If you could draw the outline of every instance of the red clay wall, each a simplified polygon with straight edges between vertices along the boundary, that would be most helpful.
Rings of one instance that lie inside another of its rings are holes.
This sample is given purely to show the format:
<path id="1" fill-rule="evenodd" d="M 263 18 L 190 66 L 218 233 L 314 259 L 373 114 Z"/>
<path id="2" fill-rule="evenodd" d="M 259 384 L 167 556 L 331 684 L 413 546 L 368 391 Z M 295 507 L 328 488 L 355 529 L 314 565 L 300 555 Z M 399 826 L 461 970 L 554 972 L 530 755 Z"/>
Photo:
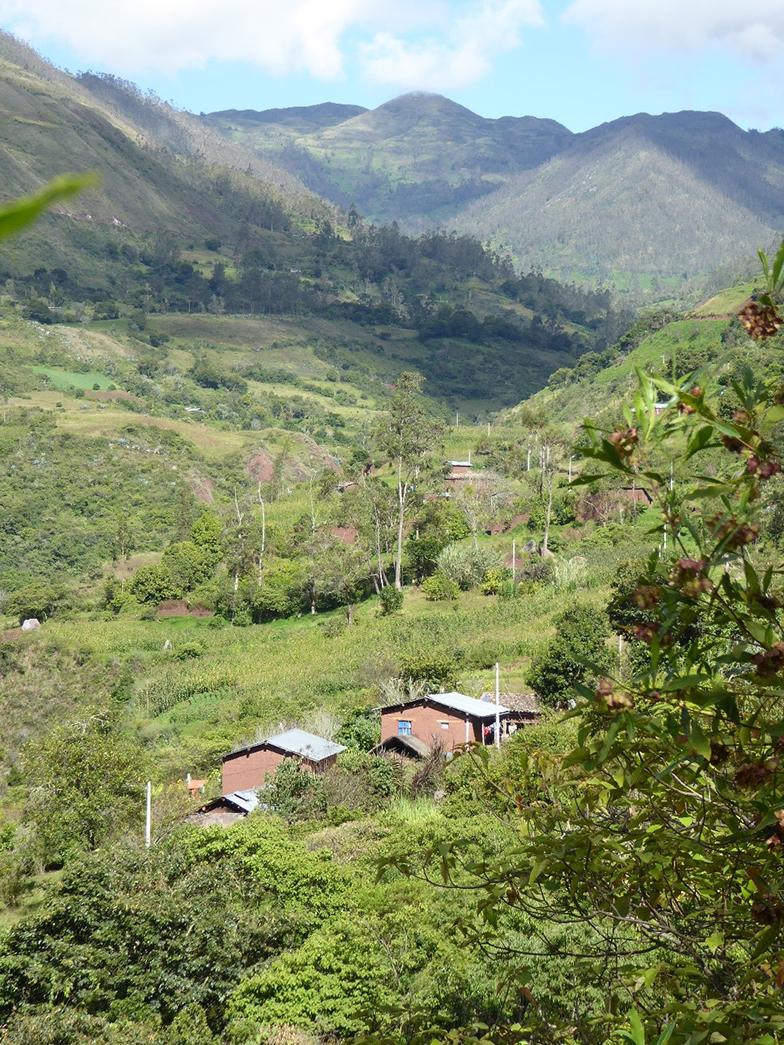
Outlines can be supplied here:
<path id="1" fill-rule="evenodd" d="M 239 790 L 243 790 L 261 786 L 265 783 L 266 774 L 272 775 L 285 757 L 282 753 L 269 749 L 261 748 L 250 752 L 241 752 L 224 759 L 222 767 L 222 794 L 229 794 Z"/>
<path id="2" fill-rule="evenodd" d="M 382 712 L 381 742 L 398 734 L 398 720 L 407 720 L 412 722 L 411 735 L 430 745 L 436 740 L 441 740 L 448 751 L 463 746 L 466 741 L 466 718 L 456 712 L 424 704 L 400 711 Z M 468 731 L 469 742 L 481 741 L 481 727 L 476 727 L 469 720 Z"/>
<path id="3" fill-rule="evenodd" d="M 264 786 L 266 775 L 273 775 L 284 758 L 295 757 L 270 749 L 261 748 L 248 753 L 242 752 L 225 758 L 222 767 L 222 794 L 229 794 L 239 790 L 243 790 Z M 317 773 L 325 771 L 335 763 L 338 756 L 334 755 L 316 763 L 304 758 L 296 758 L 300 765 L 304 768 Z"/>

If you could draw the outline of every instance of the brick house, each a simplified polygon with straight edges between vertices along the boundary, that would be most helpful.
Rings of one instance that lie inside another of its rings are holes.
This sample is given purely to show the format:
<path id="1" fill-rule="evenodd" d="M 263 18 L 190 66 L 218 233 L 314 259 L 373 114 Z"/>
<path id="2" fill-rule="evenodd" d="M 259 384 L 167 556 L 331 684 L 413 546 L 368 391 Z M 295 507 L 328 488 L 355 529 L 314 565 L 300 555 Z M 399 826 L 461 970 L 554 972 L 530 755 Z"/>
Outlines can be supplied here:
<path id="1" fill-rule="evenodd" d="M 447 462 L 451 471 L 444 476 L 444 487 L 446 491 L 455 488 L 455 485 L 465 481 L 470 481 L 472 477 L 472 464 L 470 460 L 456 460 Z"/>
<path id="2" fill-rule="evenodd" d="M 274 774 L 278 766 L 287 758 L 293 758 L 304 768 L 314 772 L 323 772 L 334 764 L 338 754 L 347 749 L 343 746 L 299 729 L 293 729 L 263 741 L 230 752 L 222 759 L 222 791 L 224 795 L 239 791 L 263 786 L 268 775 Z"/>
<path id="3" fill-rule="evenodd" d="M 494 739 L 492 731 L 495 723 L 496 707 L 494 702 L 477 699 L 454 692 L 431 694 L 409 701 L 381 708 L 381 742 L 377 749 L 385 749 L 394 747 L 395 738 L 412 737 L 430 747 L 439 740 L 448 752 L 472 743 L 492 744 Z M 497 711 L 502 722 L 510 710 L 504 706 L 500 706 Z"/>

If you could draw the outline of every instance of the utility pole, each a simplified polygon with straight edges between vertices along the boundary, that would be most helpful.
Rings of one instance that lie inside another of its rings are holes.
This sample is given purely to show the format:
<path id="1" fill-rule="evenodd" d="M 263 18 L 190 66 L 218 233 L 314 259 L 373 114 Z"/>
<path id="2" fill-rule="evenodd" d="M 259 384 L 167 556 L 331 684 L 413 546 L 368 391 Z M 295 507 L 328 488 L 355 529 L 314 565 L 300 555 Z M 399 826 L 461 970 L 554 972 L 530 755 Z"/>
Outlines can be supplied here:
<path id="1" fill-rule="evenodd" d="M 459 427 L 459 411 L 456 411 L 456 416 L 455 427 Z"/>
<path id="2" fill-rule="evenodd" d="M 512 580 L 514 583 L 516 575 L 516 539 L 513 539 L 512 558 Z"/>
<path id="3" fill-rule="evenodd" d="M 151 783 L 149 780 L 146 785 L 146 812 L 145 835 L 145 842 L 146 848 L 150 848 L 151 842 Z"/>
<path id="4" fill-rule="evenodd" d="M 500 748 L 500 694 L 499 671 L 498 661 L 495 666 L 495 744 L 496 748 Z"/>

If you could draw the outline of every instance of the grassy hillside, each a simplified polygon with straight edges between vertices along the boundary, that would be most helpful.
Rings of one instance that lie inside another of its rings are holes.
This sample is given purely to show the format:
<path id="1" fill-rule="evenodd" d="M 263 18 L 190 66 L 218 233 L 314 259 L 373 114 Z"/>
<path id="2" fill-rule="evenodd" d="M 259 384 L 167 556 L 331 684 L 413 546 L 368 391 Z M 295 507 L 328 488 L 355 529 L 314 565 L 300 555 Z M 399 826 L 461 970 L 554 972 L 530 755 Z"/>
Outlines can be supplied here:
<path id="1" fill-rule="evenodd" d="M 575 368 L 556 372 L 546 388 L 521 405 L 514 413 L 540 409 L 553 421 L 566 423 L 587 417 L 596 418 L 607 424 L 620 423 L 620 404 L 629 402 L 637 384 L 637 369 L 657 373 L 669 379 L 699 373 L 699 383 L 726 388 L 732 380 L 737 380 L 743 367 L 750 366 L 769 377 L 782 375 L 781 335 L 761 344 L 747 337 L 735 314 L 752 293 L 761 293 L 762 285 L 758 280 L 730 287 L 686 314 L 654 313 L 642 319 L 613 349 L 600 355 L 585 356 Z"/>

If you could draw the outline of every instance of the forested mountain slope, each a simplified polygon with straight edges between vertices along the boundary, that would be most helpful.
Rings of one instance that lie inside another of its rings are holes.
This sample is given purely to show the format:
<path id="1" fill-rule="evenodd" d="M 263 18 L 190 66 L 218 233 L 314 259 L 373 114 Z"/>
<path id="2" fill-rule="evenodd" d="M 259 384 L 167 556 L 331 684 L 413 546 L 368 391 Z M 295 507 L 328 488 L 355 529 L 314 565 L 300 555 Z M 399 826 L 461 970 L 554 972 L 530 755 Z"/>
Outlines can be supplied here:
<path id="1" fill-rule="evenodd" d="M 744 132 L 718 113 L 680 113 L 651 117 L 643 114 L 614 122 L 577 136 L 569 148 L 538 169 L 516 177 L 491 196 L 473 205 L 461 218 L 460 226 L 510 248 L 522 266 L 537 265 L 564 278 L 588 277 L 637 290 L 652 289 L 654 298 L 662 299 L 694 276 L 705 275 L 719 264 L 754 251 L 758 244 L 768 244 L 784 224 L 784 137 L 778 130 L 766 133 Z"/>
<path id="2" fill-rule="evenodd" d="M 271 110 L 272 114 L 230 111 L 209 114 L 207 121 L 243 144 L 286 165 L 321 194 L 347 207 L 353 202 L 363 214 L 377 221 L 399 220 L 411 228 L 427 227 L 458 212 L 465 204 L 492 191 L 510 175 L 538 165 L 565 147 L 573 135 L 559 123 L 527 116 L 486 119 L 438 94 L 410 93 L 338 122 L 336 108 L 331 106 L 329 124 L 306 130 L 298 110 Z M 321 113 L 321 105 L 308 111 Z"/>
<path id="3" fill-rule="evenodd" d="M 334 111 L 326 128 L 314 130 L 293 116 L 288 120 L 275 109 L 275 123 L 263 113 L 213 113 L 206 120 L 237 141 L 287 166 L 318 192 L 344 206 L 353 203 L 373 220 L 396 220 L 412 230 L 437 222 L 473 234 L 511 252 L 522 270 L 535 266 L 558 277 L 594 284 L 598 281 L 653 299 L 688 296 L 709 271 L 753 253 L 756 244 L 771 242 L 783 224 L 784 140 L 780 131 L 743 131 L 721 114 L 694 112 L 628 116 L 577 135 L 554 121 L 529 117 L 487 120 L 438 95 L 410 94 L 338 123 Z"/>

